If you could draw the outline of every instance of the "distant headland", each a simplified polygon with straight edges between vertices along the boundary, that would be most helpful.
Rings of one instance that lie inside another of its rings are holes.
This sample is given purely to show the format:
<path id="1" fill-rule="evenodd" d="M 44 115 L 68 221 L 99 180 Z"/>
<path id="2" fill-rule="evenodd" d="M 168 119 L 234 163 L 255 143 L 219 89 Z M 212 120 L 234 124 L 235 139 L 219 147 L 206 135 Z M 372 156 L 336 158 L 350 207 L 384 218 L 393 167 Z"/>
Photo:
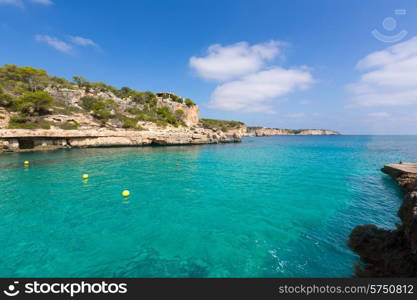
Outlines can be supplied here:
<path id="1" fill-rule="evenodd" d="M 336 135 L 340 133 L 330 130 L 302 129 L 298 130 L 257 127 L 247 127 L 243 122 L 208 119 L 200 119 L 198 106 L 189 98 L 183 98 L 173 93 L 163 92 L 137 91 L 127 87 L 118 89 L 103 82 L 91 82 L 80 76 L 74 76 L 73 81 L 50 75 L 44 70 L 7 64 L 0 68 L 0 152 L 15 151 L 49 150 L 62 148 L 132 146 L 151 145 L 176 145 L 239 142 L 242 136 L 299 135 Z"/>

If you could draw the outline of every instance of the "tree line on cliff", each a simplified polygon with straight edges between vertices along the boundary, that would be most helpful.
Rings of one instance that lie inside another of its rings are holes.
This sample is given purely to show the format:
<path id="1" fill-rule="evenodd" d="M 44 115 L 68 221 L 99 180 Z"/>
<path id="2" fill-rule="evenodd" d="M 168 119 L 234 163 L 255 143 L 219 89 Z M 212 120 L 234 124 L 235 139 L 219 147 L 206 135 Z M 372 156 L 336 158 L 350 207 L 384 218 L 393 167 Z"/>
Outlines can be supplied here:
<path id="1" fill-rule="evenodd" d="M 91 82 L 80 76 L 74 76 L 72 81 L 59 77 L 49 75 L 45 70 L 28 67 L 21 67 L 11 64 L 7 64 L 0 68 L 0 106 L 12 113 L 9 124 L 9 128 L 22 128 L 29 129 L 42 128 L 47 129 L 51 126 L 41 117 L 55 113 L 71 115 L 76 112 L 82 112 L 90 114 L 104 125 L 111 119 L 116 119 L 120 121 L 122 128 L 143 129 L 137 125 L 138 121 L 146 121 L 155 123 L 161 126 L 171 125 L 176 126 L 184 125 L 182 118 L 184 111 L 180 109 L 172 111 L 166 106 L 157 106 L 158 100 L 156 95 L 149 91 L 137 91 L 128 87 L 116 88 L 103 82 Z M 124 111 L 114 100 L 92 95 L 86 95 L 80 99 L 80 105 L 76 107 L 61 102 L 46 91 L 47 88 L 64 89 L 81 89 L 87 93 L 109 93 L 119 98 L 131 100 L 135 105 Z M 184 99 L 174 94 L 168 94 L 169 100 L 191 107 L 196 104 L 190 99 Z M 76 129 L 77 124 L 63 124 L 62 129 Z"/>

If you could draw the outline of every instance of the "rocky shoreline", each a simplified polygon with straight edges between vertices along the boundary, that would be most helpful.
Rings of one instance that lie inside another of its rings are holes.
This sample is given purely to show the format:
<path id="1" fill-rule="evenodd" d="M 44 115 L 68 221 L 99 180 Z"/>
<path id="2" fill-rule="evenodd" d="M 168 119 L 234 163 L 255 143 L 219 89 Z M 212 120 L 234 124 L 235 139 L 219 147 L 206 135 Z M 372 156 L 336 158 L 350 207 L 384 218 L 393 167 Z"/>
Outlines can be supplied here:
<path id="1" fill-rule="evenodd" d="M 49 150 L 68 148 L 107 147 L 124 147 L 135 146 L 158 145 L 186 145 L 240 142 L 240 136 L 227 136 L 222 132 L 199 128 L 158 128 L 140 131 L 136 130 L 115 129 L 113 130 L 105 129 L 83 130 L 42 130 L 6 129 L 0 130 L 0 151 L 9 152 Z"/>
<path id="2" fill-rule="evenodd" d="M 354 252 L 358 254 L 364 264 L 355 266 L 356 275 L 360 277 L 417 277 L 417 163 L 402 163 L 387 165 L 381 171 L 390 175 L 405 192 L 404 200 L 398 212 L 401 222 L 395 230 L 387 230 L 379 228 L 374 225 L 363 225 L 355 227 L 349 237 L 348 245 Z"/>

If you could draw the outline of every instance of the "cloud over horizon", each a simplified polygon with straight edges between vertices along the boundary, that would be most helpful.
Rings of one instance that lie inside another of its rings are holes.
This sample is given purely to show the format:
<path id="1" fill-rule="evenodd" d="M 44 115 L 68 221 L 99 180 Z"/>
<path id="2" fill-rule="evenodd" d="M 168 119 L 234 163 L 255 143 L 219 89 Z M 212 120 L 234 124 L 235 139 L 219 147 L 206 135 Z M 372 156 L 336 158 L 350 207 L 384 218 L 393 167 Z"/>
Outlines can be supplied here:
<path id="1" fill-rule="evenodd" d="M 89 46 L 98 48 L 99 46 L 93 40 L 86 38 L 78 36 L 69 36 L 69 40 L 74 44 L 81 46 Z"/>
<path id="2" fill-rule="evenodd" d="M 408 40 L 389 47 L 381 51 L 377 51 L 370 54 L 365 57 L 358 62 L 356 68 L 363 73 L 358 82 L 348 86 L 353 95 L 353 102 L 360 106 L 401 106 L 417 104 L 417 36 Z"/>
<path id="3" fill-rule="evenodd" d="M 202 78 L 221 81 L 229 80 L 241 76 L 257 71 L 264 67 L 265 63 L 275 58 L 281 51 L 280 47 L 284 45 L 284 43 L 277 41 L 270 41 L 265 43 L 257 44 L 251 46 L 246 42 L 241 42 L 225 46 L 218 44 L 211 45 L 207 50 L 207 55 L 203 57 L 191 57 L 189 63 L 190 67 L 195 70 L 198 76 Z"/>
<path id="4" fill-rule="evenodd" d="M 213 92 L 208 105 L 210 108 L 233 111 L 252 112 L 274 112 L 272 101 L 289 93 L 307 88 L 314 83 L 314 79 L 307 68 L 285 68 L 273 64 L 273 60 L 282 55 L 282 49 L 288 45 L 284 42 L 272 40 L 268 42 L 250 45 L 246 41 L 224 46 L 216 43 L 208 48 L 206 56 L 190 58 L 189 65 L 196 73 L 201 78 L 220 82 Z"/>
<path id="5" fill-rule="evenodd" d="M 64 53 L 69 54 L 73 53 L 74 47 L 72 46 L 92 47 L 98 49 L 100 49 L 99 45 L 90 39 L 78 36 L 69 36 L 67 37 L 70 42 L 63 41 L 53 36 L 47 35 L 37 34 L 35 36 L 35 40 L 45 43 L 50 46 L 59 51 Z"/>
<path id="6" fill-rule="evenodd" d="M 57 38 L 52 36 L 46 35 L 37 34 L 35 37 L 36 41 L 43 42 L 57 50 L 64 53 L 68 54 L 72 52 L 73 48 L 70 44 L 61 40 L 57 39 Z"/>
<path id="7" fill-rule="evenodd" d="M 247 75 L 240 79 L 233 81 L 227 82 L 217 87 L 212 94 L 209 106 L 213 108 L 236 111 L 253 112 L 273 112 L 273 108 L 268 101 L 287 94 L 296 90 L 301 90 L 310 86 L 314 81 L 310 73 L 302 69 L 286 69 L 279 67 L 275 67 L 268 70 L 262 71 Z"/>

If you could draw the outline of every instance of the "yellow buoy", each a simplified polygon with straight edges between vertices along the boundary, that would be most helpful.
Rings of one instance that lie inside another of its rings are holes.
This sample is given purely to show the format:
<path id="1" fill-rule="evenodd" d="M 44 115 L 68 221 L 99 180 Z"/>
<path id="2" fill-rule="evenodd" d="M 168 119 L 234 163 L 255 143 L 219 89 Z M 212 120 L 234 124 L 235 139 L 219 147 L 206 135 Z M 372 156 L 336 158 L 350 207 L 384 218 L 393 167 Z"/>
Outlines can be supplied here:
<path id="1" fill-rule="evenodd" d="M 88 179 L 89 175 L 87 174 L 83 174 L 82 177 L 84 179 Z"/>
<path id="2" fill-rule="evenodd" d="M 24 165 L 27 166 L 31 163 L 28 161 L 24 161 Z"/>
<path id="3" fill-rule="evenodd" d="M 124 197 L 126 197 L 130 196 L 130 192 L 128 190 L 124 190 L 122 193 L 123 198 Z"/>

